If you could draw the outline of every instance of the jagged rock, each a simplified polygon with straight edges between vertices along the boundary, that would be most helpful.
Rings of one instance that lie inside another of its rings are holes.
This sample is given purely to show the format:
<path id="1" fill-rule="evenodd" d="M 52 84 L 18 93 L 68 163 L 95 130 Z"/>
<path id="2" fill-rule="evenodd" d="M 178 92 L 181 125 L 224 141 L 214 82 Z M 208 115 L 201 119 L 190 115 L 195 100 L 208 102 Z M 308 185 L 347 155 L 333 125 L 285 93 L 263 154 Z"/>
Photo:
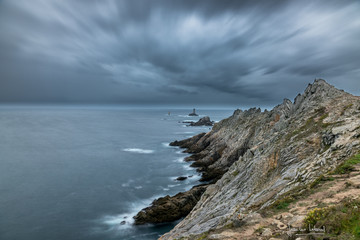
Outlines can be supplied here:
<path id="1" fill-rule="evenodd" d="M 162 240 L 184 237 L 199 234 L 208 230 L 224 226 L 229 220 L 243 212 L 253 211 L 250 216 L 256 216 L 256 212 L 269 206 L 286 193 L 300 187 L 308 185 L 314 181 L 321 175 L 334 169 L 351 155 L 360 151 L 360 145 L 355 143 L 360 132 L 360 113 L 357 109 L 360 103 L 360 98 L 337 89 L 321 79 L 317 79 L 305 89 L 304 93 L 296 96 L 294 103 L 286 99 L 272 110 L 262 112 L 257 108 L 252 108 L 248 110 L 235 110 L 232 116 L 215 124 L 209 133 L 196 136 L 190 139 L 174 142 L 175 145 L 187 148 L 187 152 L 195 154 L 188 158 L 204 175 L 218 171 L 220 178 L 212 178 L 216 183 L 207 189 L 189 215 L 183 220 L 170 232 L 162 236 Z M 331 146 L 329 151 L 324 151 L 324 145 Z M 251 217 L 242 221 L 251 221 Z"/>
<path id="2" fill-rule="evenodd" d="M 172 146 L 178 146 L 182 148 L 187 148 L 186 152 L 193 153 L 199 152 L 203 150 L 206 146 L 199 145 L 197 144 L 201 138 L 205 136 L 205 133 L 201 133 L 197 135 L 196 135 L 191 138 L 179 141 L 176 140 L 176 141 L 170 143 L 169 145 Z"/>
<path id="3" fill-rule="evenodd" d="M 336 135 L 331 132 L 333 131 L 326 131 L 322 136 L 322 141 L 323 145 L 328 146 L 332 145 L 335 141 Z"/>
<path id="4" fill-rule="evenodd" d="M 136 225 L 139 225 L 149 223 L 158 223 L 171 222 L 179 219 L 187 215 L 192 209 L 198 201 L 203 193 L 207 187 L 205 184 L 200 186 L 196 186 L 187 192 L 183 192 L 179 193 L 172 197 L 168 196 L 154 200 L 151 206 L 143 209 L 134 217 Z"/>
<path id="5" fill-rule="evenodd" d="M 190 126 L 212 126 L 214 122 L 210 120 L 210 117 L 206 116 L 204 117 L 199 119 L 199 121 L 195 122 L 190 122 Z"/>
<path id="6" fill-rule="evenodd" d="M 126 221 L 122 221 L 121 220 L 120 225 L 125 225 L 126 223 Z"/>

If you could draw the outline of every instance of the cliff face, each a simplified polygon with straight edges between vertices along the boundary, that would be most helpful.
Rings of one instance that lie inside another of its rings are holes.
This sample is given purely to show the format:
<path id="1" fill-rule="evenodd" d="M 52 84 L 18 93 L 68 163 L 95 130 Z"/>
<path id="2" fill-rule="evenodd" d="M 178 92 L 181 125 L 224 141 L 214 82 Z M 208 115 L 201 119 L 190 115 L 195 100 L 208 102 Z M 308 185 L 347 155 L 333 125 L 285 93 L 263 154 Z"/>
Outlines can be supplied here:
<path id="1" fill-rule="evenodd" d="M 206 168 L 206 173 L 215 173 L 209 179 L 220 178 L 215 184 L 209 186 L 189 215 L 170 232 L 161 237 L 161 239 L 171 239 L 185 237 L 202 233 L 211 229 L 221 228 L 238 220 L 238 216 L 263 209 L 270 205 L 287 192 L 315 181 L 319 176 L 334 169 L 347 158 L 360 151 L 360 98 L 337 89 L 322 80 L 315 80 L 314 84 L 309 84 L 303 94 L 297 96 L 293 102 L 287 99 L 270 111 L 262 112 L 258 109 L 253 108 L 246 111 L 236 110 L 232 116 L 214 125 L 212 131 L 181 142 L 180 146 L 187 147 L 189 152 L 194 153 L 191 160 L 195 160 L 194 165 Z"/>

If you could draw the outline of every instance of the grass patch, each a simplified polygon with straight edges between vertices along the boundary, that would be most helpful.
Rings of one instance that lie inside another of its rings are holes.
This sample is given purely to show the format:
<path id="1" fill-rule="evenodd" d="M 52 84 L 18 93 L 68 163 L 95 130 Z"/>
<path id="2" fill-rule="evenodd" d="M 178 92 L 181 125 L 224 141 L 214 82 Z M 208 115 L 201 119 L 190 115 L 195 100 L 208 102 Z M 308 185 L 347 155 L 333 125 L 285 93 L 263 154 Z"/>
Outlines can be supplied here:
<path id="1" fill-rule="evenodd" d="M 335 206 L 323 208 L 315 208 L 309 212 L 304 220 L 305 227 L 313 227 L 320 228 L 324 226 L 326 230 L 326 232 L 339 237 L 344 236 L 351 236 L 352 239 L 360 239 L 360 200 L 352 200 L 346 199 L 339 204 Z"/>
<path id="2" fill-rule="evenodd" d="M 359 164 L 360 162 L 360 154 L 357 154 L 351 157 L 343 163 L 336 168 L 332 173 L 333 174 L 344 174 L 348 173 L 352 171 L 354 171 L 354 165 Z"/>
<path id="3" fill-rule="evenodd" d="M 323 107 L 317 110 L 314 115 L 307 120 L 304 125 L 303 125 L 292 132 L 291 132 L 285 136 L 285 141 L 289 141 L 292 137 L 295 137 L 295 139 L 300 139 L 310 135 L 313 133 L 322 131 L 323 129 L 328 127 L 329 126 L 335 124 L 333 123 L 324 123 L 323 120 L 328 117 L 328 113 L 326 113 L 326 109 Z"/>
<path id="4" fill-rule="evenodd" d="M 341 113 L 341 115 L 344 115 L 345 111 L 353 106 L 353 104 L 348 104 L 350 105 L 346 105 Z"/>
<path id="5" fill-rule="evenodd" d="M 290 204 L 299 200 L 303 199 L 316 192 L 321 190 L 321 183 L 328 181 L 334 181 L 335 179 L 334 177 L 321 175 L 313 182 L 309 184 L 296 187 L 290 191 L 284 194 L 277 200 L 269 206 L 261 210 L 260 213 L 264 216 L 271 216 L 276 213 L 280 211 L 287 210 Z M 349 169 L 349 165 L 354 169 L 353 165 L 360 163 L 360 153 L 351 157 L 338 167 L 339 171 L 343 171 L 345 169 Z"/>
<path id="6" fill-rule="evenodd" d="M 235 177 L 240 173 L 238 172 L 240 171 L 236 170 L 230 174 L 233 174 L 231 175 Z"/>
<path id="7" fill-rule="evenodd" d="M 202 240 L 207 238 L 209 234 L 208 232 L 204 232 L 206 233 L 202 233 L 196 240 Z"/>
<path id="8" fill-rule="evenodd" d="M 299 186 L 295 188 L 289 192 L 284 194 L 281 198 L 277 200 L 271 205 L 262 211 L 262 212 L 265 216 L 269 216 L 275 212 L 284 211 L 282 210 L 287 210 L 290 204 L 295 202 L 301 199 L 303 199 L 312 194 L 319 188 L 320 183 L 328 181 L 333 181 L 336 179 L 332 177 L 326 177 L 322 175 L 310 184 L 303 186 Z"/>
<path id="9" fill-rule="evenodd" d="M 257 233 L 262 234 L 263 230 L 264 230 L 264 226 L 261 226 L 255 230 L 254 233 Z"/>
<path id="10" fill-rule="evenodd" d="M 334 181 L 334 178 L 332 177 L 326 177 L 323 175 L 322 175 L 313 182 L 309 185 L 310 189 L 312 189 L 318 186 L 321 182 L 330 181 Z"/>
<path id="11" fill-rule="evenodd" d="M 277 210 L 283 210 L 288 209 L 289 205 L 296 200 L 296 199 L 291 196 L 288 196 L 284 198 L 278 200 L 273 203 L 272 208 L 276 209 Z"/>

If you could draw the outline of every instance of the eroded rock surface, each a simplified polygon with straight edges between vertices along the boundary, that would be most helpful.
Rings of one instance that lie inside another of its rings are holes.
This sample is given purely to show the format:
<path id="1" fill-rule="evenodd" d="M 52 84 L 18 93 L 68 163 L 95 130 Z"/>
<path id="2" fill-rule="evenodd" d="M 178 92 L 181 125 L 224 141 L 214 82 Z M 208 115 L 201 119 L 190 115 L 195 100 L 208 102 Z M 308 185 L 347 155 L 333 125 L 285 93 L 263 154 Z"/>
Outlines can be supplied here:
<path id="1" fill-rule="evenodd" d="M 190 123 L 190 126 L 212 126 L 214 122 L 212 121 L 211 121 L 209 116 L 206 116 L 201 118 L 200 117 L 199 121 Z"/>
<path id="2" fill-rule="evenodd" d="M 323 80 L 317 79 L 313 84 L 309 84 L 303 94 L 299 94 L 293 102 L 287 99 L 270 111 L 264 111 L 254 108 L 245 111 L 236 110 L 232 116 L 215 124 L 211 131 L 182 141 L 175 141 L 172 145 L 187 148 L 187 152 L 194 154 L 186 160 L 190 161 L 203 172 L 203 180 L 209 179 L 213 181 L 219 180 L 214 184 L 209 186 L 190 214 L 170 232 L 164 235 L 161 239 L 189 238 L 212 229 L 217 229 L 237 222 L 239 215 L 253 214 L 269 206 L 286 193 L 298 187 L 305 186 L 314 181 L 321 175 L 333 170 L 348 157 L 360 151 L 360 98 L 347 93 L 330 85 Z M 217 173 L 213 177 L 211 173 Z"/>
<path id="3" fill-rule="evenodd" d="M 197 186 L 186 192 L 179 193 L 174 196 L 166 196 L 158 199 L 153 202 L 151 206 L 144 209 L 135 216 L 135 224 L 156 223 L 172 222 L 186 216 L 193 208 L 198 201 L 205 190 L 206 190 L 207 185 Z"/>

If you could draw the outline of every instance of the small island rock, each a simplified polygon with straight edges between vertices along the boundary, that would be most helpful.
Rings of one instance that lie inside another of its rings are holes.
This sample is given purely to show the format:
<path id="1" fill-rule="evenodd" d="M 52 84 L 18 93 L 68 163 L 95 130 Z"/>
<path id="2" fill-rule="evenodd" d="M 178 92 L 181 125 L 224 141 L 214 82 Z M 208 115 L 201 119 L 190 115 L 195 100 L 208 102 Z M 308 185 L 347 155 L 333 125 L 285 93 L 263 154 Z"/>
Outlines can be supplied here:
<path id="1" fill-rule="evenodd" d="M 214 123 L 215 122 L 211 121 L 209 116 L 204 116 L 206 117 L 200 118 L 200 120 L 194 123 L 190 123 L 190 126 L 212 126 Z"/>
<path id="2" fill-rule="evenodd" d="M 178 181 L 183 181 L 187 179 L 187 177 L 183 176 L 181 176 L 175 179 Z"/>

